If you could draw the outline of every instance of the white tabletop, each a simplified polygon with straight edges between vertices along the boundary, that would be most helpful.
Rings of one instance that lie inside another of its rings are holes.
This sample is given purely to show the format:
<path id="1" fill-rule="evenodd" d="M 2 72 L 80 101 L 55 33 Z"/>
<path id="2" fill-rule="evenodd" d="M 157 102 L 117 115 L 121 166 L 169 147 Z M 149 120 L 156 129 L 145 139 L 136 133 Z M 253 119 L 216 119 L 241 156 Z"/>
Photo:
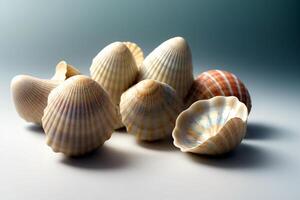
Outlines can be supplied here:
<path id="1" fill-rule="evenodd" d="M 266 85 L 259 81 L 251 84 L 250 90 L 253 101 L 253 108 L 249 120 L 247 135 L 237 150 L 223 158 L 208 158 L 180 152 L 172 145 L 172 141 L 168 141 L 156 143 L 138 143 L 133 136 L 128 134 L 124 131 L 115 132 L 110 140 L 98 151 L 86 157 L 74 159 L 68 158 L 59 153 L 54 153 L 45 143 L 45 136 L 42 129 L 27 123 L 18 117 L 10 100 L 8 91 L 9 79 L 5 84 L 5 94 L 1 104 L 0 165 L 0 193 L 5 200 L 12 199 L 50 199 L 63 200 L 68 199 L 79 200 L 84 198 L 89 199 L 191 199 L 209 198 L 236 199 L 296 199 L 300 197 L 299 189 L 300 175 L 299 135 L 297 126 L 299 106 L 295 106 L 300 96 L 276 87 L 276 83 Z M 278 98 L 279 93 L 288 98 Z"/>

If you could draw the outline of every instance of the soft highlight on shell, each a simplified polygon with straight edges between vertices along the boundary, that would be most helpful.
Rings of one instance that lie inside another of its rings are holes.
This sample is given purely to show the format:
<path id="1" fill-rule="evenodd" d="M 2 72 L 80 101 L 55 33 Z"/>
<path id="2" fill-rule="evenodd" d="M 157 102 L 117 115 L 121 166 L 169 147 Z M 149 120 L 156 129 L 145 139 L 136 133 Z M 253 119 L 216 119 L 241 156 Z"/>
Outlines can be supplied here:
<path id="1" fill-rule="evenodd" d="M 176 90 L 177 93 L 180 98 L 184 98 L 193 82 L 192 58 L 190 49 L 187 43 L 184 38 L 180 37 L 174 37 L 164 42 L 151 52 L 145 59 L 142 64 L 140 68 L 139 80 L 149 79 L 153 79 L 158 81 L 163 82 L 169 85 Z"/>
<path id="2" fill-rule="evenodd" d="M 121 98 L 120 108 L 122 119 L 122 121 L 126 127 L 128 132 L 135 135 L 138 140 L 142 140 L 151 141 L 162 139 L 171 135 L 172 130 L 175 125 L 175 121 L 178 115 L 182 109 L 182 104 L 175 91 L 175 90 L 166 84 L 153 80 L 145 80 L 140 82 L 136 85 L 124 93 Z"/>
<path id="3" fill-rule="evenodd" d="M 191 105 L 194 101 L 201 100 L 209 99 L 216 96 L 235 96 L 242 102 L 247 106 L 249 114 L 252 106 L 251 99 L 250 95 L 248 90 L 242 81 L 235 75 L 229 72 L 220 70 L 210 70 L 200 74 L 195 80 L 186 97 L 185 102 L 187 106 Z"/>
<path id="4" fill-rule="evenodd" d="M 208 100 L 201 100 L 196 102 L 178 116 L 175 127 L 172 134 L 174 141 L 174 145 L 184 152 L 189 152 L 207 155 L 218 155 L 226 153 L 233 150 L 240 144 L 246 133 L 247 119 L 248 115 L 246 106 L 235 97 L 229 97 L 219 96 Z"/>
<path id="5" fill-rule="evenodd" d="M 95 81 L 85 76 L 78 75 L 69 79 L 60 85 L 51 92 L 48 99 L 48 104 L 44 111 L 44 115 L 42 119 L 42 124 L 45 131 L 48 145 L 56 152 L 61 152 L 69 156 L 77 156 L 85 154 L 99 147 L 107 140 L 111 137 L 116 119 L 116 109 L 105 90 Z"/>

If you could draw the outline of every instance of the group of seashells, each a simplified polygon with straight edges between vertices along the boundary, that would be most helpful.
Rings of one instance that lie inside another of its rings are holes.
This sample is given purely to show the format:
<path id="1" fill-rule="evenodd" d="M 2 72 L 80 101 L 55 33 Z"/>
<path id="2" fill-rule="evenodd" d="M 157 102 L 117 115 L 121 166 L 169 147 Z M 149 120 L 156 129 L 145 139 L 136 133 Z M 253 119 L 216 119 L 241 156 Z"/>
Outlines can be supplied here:
<path id="1" fill-rule="evenodd" d="M 78 70 L 64 61 L 59 62 L 56 68 L 55 74 L 51 80 L 41 79 L 26 75 L 19 75 L 13 78 L 11 85 L 12 97 L 18 114 L 26 121 L 42 125 L 46 135 L 47 144 L 56 152 L 61 152 L 68 156 L 79 156 L 95 150 L 111 137 L 114 130 L 125 126 L 128 132 L 136 136 L 137 140 L 154 141 L 172 136 L 174 140 L 174 145 L 182 151 L 208 155 L 216 155 L 223 154 L 232 150 L 240 144 L 245 135 L 248 115 L 251 109 L 251 99 L 248 91 L 244 84 L 232 73 L 219 70 L 211 70 L 201 73 L 195 80 L 193 76 L 192 58 L 189 46 L 183 37 L 175 37 L 164 42 L 152 51 L 145 59 L 142 50 L 137 44 L 130 42 L 113 42 L 100 51 L 93 60 L 90 68 L 91 78 L 80 74 Z"/>

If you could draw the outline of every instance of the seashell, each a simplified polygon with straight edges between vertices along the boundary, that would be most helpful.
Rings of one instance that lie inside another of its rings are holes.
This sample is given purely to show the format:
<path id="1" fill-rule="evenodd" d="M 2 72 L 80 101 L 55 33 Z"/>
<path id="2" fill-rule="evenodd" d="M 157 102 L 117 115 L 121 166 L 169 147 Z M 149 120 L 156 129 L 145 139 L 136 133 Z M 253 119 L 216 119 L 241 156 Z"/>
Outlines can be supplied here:
<path id="1" fill-rule="evenodd" d="M 47 138 L 47 144 L 52 148 L 54 152 L 61 152 L 69 156 L 76 156 L 85 154 L 99 147 L 107 140 L 111 137 L 116 119 L 116 108 L 103 88 L 95 81 L 83 75 L 78 75 L 70 78 L 58 86 L 49 94 L 47 107 L 46 106 L 42 120 L 42 124 Z"/>
<path id="2" fill-rule="evenodd" d="M 123 42 L 131 52 L 136 62 L 137 67 L 139 68 L 142 63 L 144 59 L 144 55 L 142 49 L 135 43 L 127 41 L 128 42 Z"/>
<path id="3" fill-rule="evenodd" d="M 47 104 L 47 99 L 50 92 L 62 82 L 66 79 L 72 76 L 81 73 L 77 69 L 72 66 L 67 64 L 65 61 L 62 61 L 57 64 L 55 74 L 51 80 L 35 78 L 36 77 L 25 75 L 19 75 L 13 78 L 11 82 L 11 91 L 13 100 L 17 111 L 21 118 L 22 118 L 28 122 L 32 122 L 37 124 L 41 124 L 41 119 L 43 115 L 43 111 Z"/>
<path id="4" fill-rule="evenodd" d="M 184 38 L 180 37 L 176 37 L 168 40 L 164 42 L 151 52 L 145 59 L 142 64 L 140 68 L 139 80 L 148 79 L 154 79 L 166 83 L 175 89 L 177 93 L 183 100 L 193 82 L 192 56 L 188 45 Z"/>
<path id="5" fill-rule="evenodd" d="M 52 80 L 63 81 L 75 75 L 79 75 L 80 73 L 80 71 L 71 65 L 66 63 L 66 61 L 60 61 L 57 65 L 55 74 L 52 78 Z"/>
<path id="6" fill-rule="evenodd" d="M 123 124 L 126 126 L 128 132 L 133 134 L 140 140 L 152 141 L 164 138 L 171 135 L 172 130 L 175 125 L 175 121 L 178 115 L 182 109 L 182 105 L 180 100 L 176 94 L 175 90 L 166 84 L 153 80 L 148 79 L 140 82 L 125 92 L 121 95 L 120 110 Z"/>
<path id="7" fill-rule="evenodd" d="M 214 155 L 224 154 L 234 149 L 240 144 L 246 133 L 247 119 L 248 115 L 246 106 L 235 97 L 231 96 L 231 97 L 218 96 L 207 100 L 201 100 L 196 102 L 178 116 L 175 127 L 172 134 L 174 141 L 174 145 L 179 148 L 183 152 L 190 152 L 199 154 Z"/>
<path id="8" fill-rule="evenodd" d="M 194 102 L 198 100 L 202 100 L 211 98 L 215 96 L 235 96 L 248 107 L 249 114 L 252 106 L 251 102 L 251 98 L 249 93 L 243 82 L 230 72 L 218 70 L 210 70 L 200 74 L 195 80 L 187 96 L 186 97 L 185 102 L 187 106 L 191 105 Z"/>
<path id="9" fill-rule="evenodd" d="M 59 85 L 58 81 L 51 80 L 41 79 L 26 75 L 18 75 L 13 78 L 11 82 L 11 88 L 12 98 L 16 109 L 19 116 L 28 122 L 36 123 L 37 124 L 41 124 L 41 120 L 43 115 L 43 111 L 47 104 L 47 100 L 48 96 L 52 89 L 53 89 Z"/>
<path id="10" fill-rule="evenodd" d="M 103 48 L 93 60 L 90 70 L 92 79 L 96 81 L 104 88 L 111 98 L 114 104 L 118 106 L 120 102 L 120 98 L 123 92 L 127 90 L 131 86 L 135 83 L 138 72 L 137 66 L 133 56 L 130 51 L 124 43 L 120 42 L 115 42 Z M 122 127 L 121 117 L 115 127 L 118 128 Z"/>

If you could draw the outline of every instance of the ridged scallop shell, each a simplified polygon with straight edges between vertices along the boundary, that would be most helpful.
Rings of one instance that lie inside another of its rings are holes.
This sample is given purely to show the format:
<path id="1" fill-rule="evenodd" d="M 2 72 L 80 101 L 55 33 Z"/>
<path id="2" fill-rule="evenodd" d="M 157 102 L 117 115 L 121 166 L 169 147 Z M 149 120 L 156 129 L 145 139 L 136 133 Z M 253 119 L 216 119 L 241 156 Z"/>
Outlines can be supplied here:
<path id="1" fill-rule="evenodd" d="M 140 82 L 136 85 L 125 92 L 121 97 L 120 109 L 122 118 L 122 121 L 126 127 L 128 132 L 135 135 L 137 139 L 141 140 L 152 141 L 164 138 L 171 134 L 172 130 L 175 125 L 175 121 L 178 115 L 182 109 L 182 105 L 180 100 L 177 96 L 175 90 L 166 84 L 153 80 L 148 79 Z"/>
<path id="2" fill-rule="evenodd" d="M 110 96 L 112 100 L 115 105 L 119 106 L 121 94 L 125 91 L 136 82 L 138 71 L 134 58 L 132 54 L 125 44 L 121 42 L 114 42 L 107 46 L 102 50 L 98 54 L 93 60 L 90 70 L 92 79 L 98 82 L 106 91 Z M 115 128 L 119 128 L 123 126 L 120 117 Z"/>
<path id="3" fill-rule="evenodd" d="M 193 82 L 193 77 L 192 58 L 189 46 L 183 37 L 176 37 L 168 40 L 164 42 L 151 52 L 145 59 L 142 64 L 140 68 L 139 80 L 148 79 L 154 79 L 166 83 L 175 89 L 177 93 L 183 100 Z"/>
<path id="4" fill-rule="evenodd" d="M 144 55 L 142 49 L 135 43 L 127 41 L 128 42 L 123 42 L 128 48 L 131 52 L 136 62 L 137 67 L 139 68 L 142 63 L 144 59 Z"/>
<path id="5" fill-rule="evenodd" d="M 56 70 L 55 74 L 52 78 L 52 80 L 63 81 L 75 75 L 79 75 L 80 73 L 80 71 L 73 66 L 67 63 L 65 62 L 67 61 L 60 61 L 56 66 Z"/>
<path id="6" fill-rule="evenodd" d="M 47 99 L 49 94 L 53 89 L 59 85 L 59 82 L 51 80 L 41 79 L 26 75 L 18 75 L 13 78 L 11 82 L 11 92 L 13 101 L 18 114 L 22 118 L 28 122 L 36 123 L 40 125 L 43 114 L 44 109 L 47 104 Z"/>
<path id="7" fill-rule="evenodd" d="M 46 133 L 47 143 L 55 152 L 61 152 L 69 156 L 76 156 L 85 154 L 99 147 L 107 140 L 111 137 L 116 119 L 116 111 L 115 106 L 111 101 L 108 95 L 102 87 L 95 81 L 83 75 L 78 75 L 70 78 L 54 89 L 49 95 L 47 107 L 45 108 L 42 123 L 45 133 Z"/>
<path id="8" fill-rule="evenodd" d="M 194 102 L 198 100 L 202 100 L 211 98 L 215 96 L 235 96 L 248 107 L 249 114 L 252 106 L 251 102 L 251 98 L 249 93 L 246 87 L 242 81 L 233 74 L 229 72 L 220 70 L 210 70 L 200 74 L 195 80 L 185 100 L 187 105 L 191 105 Z"/>
<path id="9" fill-rule="evenodd" d="M 48 96 L 52 89 L 53 89 L 66 79 L 72 76 L 81 73 L 77 69 L 72 66 L 67 64 L 65 61 L 61 61 L 56 67 L 55 75 L 52 80 L 42 79 L 27 75 L 19 75 L 13 78 L 11 82 L 11 88 L 12 98 L 17 111 L 21 118 L 22 118 L 28 122 L 36 123 L 37 124 L 41 124 L 41 119 L 43 115 L 43 111 L 47 104 L 47 100 Z"/>
<path id="10" fill-rule="evenodd" d="M 199 154 L 214 155 L 224 154 L 234 149 L 240 144 L 246 133 L 247 119 L 248 115 L 246 106 L 235 97 L 229 97 L 220 96 L 205 100 L 201 100 L 196 102 L 178 116 L 175 127 L 172 134 L 174 141 L 174 145 L 179 148 L 184 152 L 191 152 Z"/>

